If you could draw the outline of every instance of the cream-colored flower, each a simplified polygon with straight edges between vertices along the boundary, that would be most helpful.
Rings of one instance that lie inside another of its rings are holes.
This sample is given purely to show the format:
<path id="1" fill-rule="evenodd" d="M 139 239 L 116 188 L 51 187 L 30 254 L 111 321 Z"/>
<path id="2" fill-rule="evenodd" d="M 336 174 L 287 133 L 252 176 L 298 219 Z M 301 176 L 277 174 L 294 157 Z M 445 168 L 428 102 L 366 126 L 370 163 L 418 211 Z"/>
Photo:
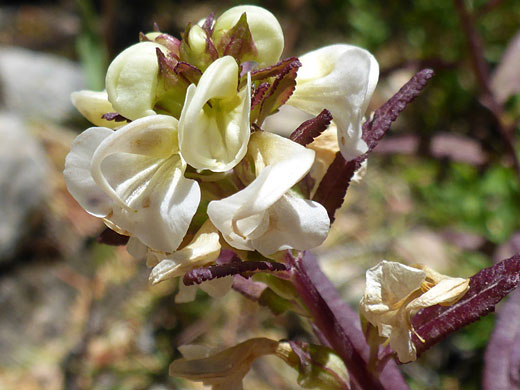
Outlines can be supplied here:
<path id="1" fill-rule="evenodd" d="M 221 36 L 233 28 L 243 14 L 246 13 L 247 22 L 257 51 L 256 59 L 260 68 L 274 64 L 278 62 L 284 47 L 284 38 L 282 29 L 277 19 L 272 13 L 265 9 L 257 6 L 247 5 L 233 7 L 223 13 L 216 21 L 214 26 L 213 39 L 217 43 Z"/>
<path id="2" fill-rule="evenodd" d="M 182 241 L 200 202 L 200 190 L 197 182 L 184 177 L 186 164 L 178 152 L 177 119 L 163 115 L 154 115 L 136 120 L 115 131 L 102 127 L 95 127 L 87 129 L 74 140 L 71 151 L 66 158 L 64 174 L 69 191 L 82 207 L 91 214 L 104 219 L 108 226 L 119 233 L 135 237 L 147 247 L 160 251 L 171 252 L 175 251 Z"/>
<path id="3" fill-rule="evenodd" d="M 110 65 L 107 71 L 105 83 L 109 100 L 116 112 L 129 119 L 134 120 L 146 116 L 155 114 L 154 107 L 156 99 L 157 79 L 158 79 L 159 67 L 156 50 L 160 49 L 163 53 L 167 54 L 167 48 L 161 44 L 146 41 L 138 43 L 126 49 L 115 58 Z"/>
<path id="4" fill-rule="evenodd" d="M 362 120 L 376 86 L 379 74 L 379 67 L 377 61 L 368 51 L 354 46 L 343 44 L 335 44 L 305 54 L 299 58 L 302 64 L 298 72 L 296 90 L 286 103 L 315 116 L 325 108 L 329 110 L 337 127 L 339 147 L 344 158 L 348 161 L 361 155 L 367 151 L 368 147 L 362 138 Z"/>
<path id="5" fill-rule="evenodd" d="M 208 169 L 215 172 L 223 172 L 233 168 L 245 155 L 250 135 L 251 80 L 248 74 L 248 84 L 237 93 L 239 68 L 234 58 L 230 56 L 225 56 L 215 61 L 206 69 L 197 85 L 193 84 L 188 87 L 185 101 L 179 123 L 179 143 L 181 152 L 187 163 L 197 169 Z"/>
<path id="6" fill-rule="evenodd" d="M 256 177 L 246 188 L 224 199 L 210 202 L 208 206 L 208 216 L 222 234 L 224 239 L 234 248 L 245 250 L 256 250 L 266 256 L 285 249 L 295 249 L 304 250 L 319 246 L 327 236 L 330 222 L 326 210 L 319 203 L 303 199 L 292 193 L 290 189 L 303 178 L 312 166 L 315 152 L 276 134 L 264 132 L 255 132 L 251 137 L 247 157 L 253 164 Z"/>
<path id="7" fill-rule="evenodd" d="M 439 304 L 448 305 L 453 304 L 465 294 L 469 287 L 469 279 L 449 277 L 438 273 L 425 266 L 409 266 L 384 260 L 366 272 L 366 289 L 360 304 L 360 312 L 370 323 L 378 328 L 379 335 L 388 339 L 391 347 L 398 355 L 399 360 L 404 363 L 416 360 L 416 349 L 412 341 L 412 332 L 411 317 L 421 309 Z"/>

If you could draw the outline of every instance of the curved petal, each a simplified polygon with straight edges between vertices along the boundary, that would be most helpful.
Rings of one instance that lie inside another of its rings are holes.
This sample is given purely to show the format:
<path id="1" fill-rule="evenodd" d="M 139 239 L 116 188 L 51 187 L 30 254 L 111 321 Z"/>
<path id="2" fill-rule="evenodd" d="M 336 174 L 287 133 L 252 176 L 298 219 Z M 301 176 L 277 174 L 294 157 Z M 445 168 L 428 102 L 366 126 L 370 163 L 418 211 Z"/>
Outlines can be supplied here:
<path id="1" fill-rule="evenodd" d="M 265 9 L 257 6 L 249 5 L 243 5 L 234 7 L 226 11 L 216 20 L 213 35 L 213 40 L 218 41 L 219 37 L 230 29 L 237 23 L 244 12 L 246 13 L 247 22 L 256 48 L 260 68 L 274 64 L 278 62 L 284 47 L 284 38 L 282 29 L 277 19 L 272 13 Z"/>
<path id="2" fill-rule="evenodd" d="M 177 134 L 176 130 L 177 120 L 171 116 L 157 115 L 134 121 L 115 132 L 101 142 L 94 153 L 90 164 L 92 176 L 98 187 L 114 201 L 111 213 L 105 218 L 117 226 L 120 231 L 126 231 L 131 235 L 135 236 L 146 245 L 156 250 L 172 252 L 179 246 L 187 230 L 200 201 L 200 190 L 197 182 L 184 178 L 185 163 L 177 152 Z"/>
<path id="3" fill-rule="evenodd" d="M 156 51 L 157 47 L 166 54 L 167 50 L 163 45 L 152 42 L 140 42 L 126 49 L 115 58 L 110 65 L 107 71 L 105 83 L 109 101 L 118 113 L 127 118 L 133 120 L 149 115 L 155 114 L 154 107 L 159 66 Z"/>
<path id="4" fill-rule="evenodd" d="M 237 93 L 239 66 L 231 56 L 225 56 L 215 61 L 206 69 L 197 86 L 192 85 L 188 88 L 184 105 L 179 122 L 179 143 L 182 154 L 187 163 L 198 169 L 207 169 L 217 172 L 222 172 L 233 168 L 245 155 L 250 135 L 249 117 L 250 113 L 251 86 L 250 75 L 246 87 Z"/>
<path id="5" fill-rule="evenodd" d="M 323 108 L 327 108 L 331 113 L 334 121 L 338 127 L 338 139 L 341 151 L 346 160 L 350 160 L 366 152 L 368 147 L 361 138 L 362 132 L 361 123 L 378 80 L 379 68 L 377 61 L 368 51 L 351 45 L 331 45 L 303 55 L 300 59 L 302 65 L 298 73 L 296 89 L 287 103 L 314 115 L 318 114 Z"/>
<path id="6" fill-rule="evenodd" d="M 244 189 L 226 198 L 209 203 L 207 213 L 212 222 L 222 233 L 225 240 L 232 246 L 239 249 L 250 250 L 254 249 L 250 241 L 263 235 L 270 225 L 268 209 L 276 202 L 310 170 L 314 159 L 314 151 L 274 134 L 262 132 L 255 132 L 251 139 L 248 154 L 253 159 L 258 177 Z"/>
<path id="7" fill-rule="evenodd" d="M 149 156 L 156 160 L 167 158 L 178 151 L 177 144 L 177 120 L 171 116 L 161 115 L 155 115 L 148 117 L 142 118 L 132 122 L 115 132 L 114 132 L 101 143 L 92 156 L 91 165 L 92 176 L 101 189 L 117 203 L 123 207 L 129 207 L 121 199 L 112 186 L 108 183 L 107 179 L 103 174 L 101 168 L 103 161 L 109 156 L 116 153 L 125 153 Z M 145 161 L 143 167 L 140 167 L 138 171 L 144 171 L 145 166 L 151 165 L 152 161 Z M 121 169 L 132 168 L 133 164 L 129 167 L 120 166 Z M 114 162 L 111 166 L 119 166 L 120 163 Z"/>
<path id="8" fill-rule="evenodd" d="M 191 242 L 183 248 L 173 253 L 169 256 L 161 261 L 153 268 L 149 279 L 154 284 L 166 279 L 183 275 L 191 269 L 211 263 L 215 261 L 220 253 L 221 246 L 219 240 L 219 235 L 217 230 L 208 219 L 199 230 Z"/>
<path id="9" fill-rule="evenodd" d="M 114 134 L 113 130 L 101 127 L 94 127 L 86 130 L 75 138 L 72 144 L 71 150 L 66 158 L 65 163 L 64 175 L 68 191 L 87 212 L 98 217 L 104 217 L 111 211 L 113 202 L 111 198 L 97 185 L 92 176 L 90 169 L 90 165 L 93 154 L 99 145 L 107 138 Z"/>
<path id="10" fill-rule="evenodd" d="M 267 256 L 284 249 L 293 249 L 304 250 L 313 248 L 318 246 L 324 241 L 328 234 L 330 225 L 330 221 L 326 210 L 321 204 L 308 200 L 296 198 L 289 195 L 284 195 L 281 199 L 272 206 L 269 211 L 270 225 L 266 233 L 260 237 L 252 241 L 253 247 L 263 255 Z"/>
<path id="11" fill-rule="evenodd" d="M 149 158 L 122 153 L 108 158 L 107 162 L 111 163 L 117 160 L 117 164 L 104 164 L 104 171 L 109 179 L 109 184 L 125 207 L 114 203 L 112 215 L 105 217 L 122 229 L 129 232 L 150 248 L 160 251 L 173 252 L 181 244 L 200 201 L 200 188 L 196 181 L 184 178 L 183 173 L 185 164 L 178 155 L 174 155 L 167 159 L 163 159 L 152 163 Z M 130 166 L 139 159 L 144 159 L 141 163 L 135 164 L 141 167 L 146 167 L 134 176 L 136 169 Z"/>
<path id="12" fill-rule="evenodd" d="M 108 100 L 107 91 L 97 92 L 86 90 L 71 93 L 71 99 L 72 103 L 83 116 L 92 123 L 97 126 L 101 126 L 113 129 L 122 126 L 122 124 L 114 121 L 109 121 L 105 119 L 102 119 L 102 115 L 113 112 L 115 111 L 112 105 Z"/>

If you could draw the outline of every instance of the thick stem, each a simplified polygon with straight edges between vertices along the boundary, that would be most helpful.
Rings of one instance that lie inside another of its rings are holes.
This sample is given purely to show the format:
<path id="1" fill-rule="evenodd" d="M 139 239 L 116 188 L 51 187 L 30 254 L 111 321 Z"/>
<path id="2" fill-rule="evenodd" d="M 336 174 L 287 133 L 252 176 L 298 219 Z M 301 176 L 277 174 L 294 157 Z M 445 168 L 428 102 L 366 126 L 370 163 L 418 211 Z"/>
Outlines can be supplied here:
<path id="1" fill-rule="evenodd" d="M 302 300 L 306 305 L 312 316 L 314 324 L 320 331 L 332 348 L 336 351 L 346 364 L 350 374 L 358 385 L 360 389 L 367 390 L 384 390 L 385 388 L 378 379 L 369 372 L 367 363 L 363 357 L 357 351 L 344 328 L 321 295 L 304 268 L 301 263 L 302 257 L 291 258 L 293 269 L 293 282 Z"/>

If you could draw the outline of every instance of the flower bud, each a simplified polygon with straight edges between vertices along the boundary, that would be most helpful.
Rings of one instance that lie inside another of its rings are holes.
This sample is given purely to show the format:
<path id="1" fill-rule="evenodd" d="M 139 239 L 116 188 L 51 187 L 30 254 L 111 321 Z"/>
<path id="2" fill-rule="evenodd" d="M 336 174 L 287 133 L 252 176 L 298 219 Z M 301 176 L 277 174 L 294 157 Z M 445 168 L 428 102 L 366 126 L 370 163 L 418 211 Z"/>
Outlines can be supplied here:
<path id="1" fill-rule="evenodd" d="M 274 15 L 265 9 L 257 6 L 246 5 L 244 6 L 236 6 L 223 13 L 216 21 L 213 34 L 213 40 L 217 42 L 230 30 L 237 24 L 243 14 L 246 13 L 247 21 L 257 52 L 255 60 L 259 63 L 259 67 L 264 67 L 278 62 L 284 47 L 284 39 L 281 27 Z"/>
<path id="2" fill-rule="evenodd" d="M 152 42 L 140 42 L 128 48 L 121 53 L 113 60 L 108 69 L 106 77 L 106 88 L 108 95 L 108 99 L 116 111 L 123 116 L 129 119 L 134 120 L 146 116 L 155 114 L 154 107 L 156 95 L 157 80 L 159 67 L 156 50 L 157 48 L 166 53 L 167 49 L 162 45 Z"/>

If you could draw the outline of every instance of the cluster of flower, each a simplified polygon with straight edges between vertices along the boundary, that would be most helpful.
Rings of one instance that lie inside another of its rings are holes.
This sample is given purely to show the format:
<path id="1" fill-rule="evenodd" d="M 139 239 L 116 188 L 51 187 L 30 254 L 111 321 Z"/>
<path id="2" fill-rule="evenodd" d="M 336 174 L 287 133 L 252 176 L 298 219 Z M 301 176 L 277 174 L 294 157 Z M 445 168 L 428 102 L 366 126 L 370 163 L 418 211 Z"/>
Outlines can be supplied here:
<path id="1" fill-rule="evenodd" d="M 327 237 L 330 223 L 326 210 L 298 185 L 313 167 L 321 164 L 312 146 L 306 147 L 262 128 L 265 119 L 286 103 L 310 115 L 317 115 L 326 107 L 334 118 L 328 132 L 337 130 L 340 150 L 347 160 L 366 152 L 367 147 L 361 136 L 361 121 L 378 79 L 378 64 L 367 50 L 347 45 L 334 45 L 294 58 L 279 61 L 284 45 L 282 29 L 274 16 L 262 7 L 238 6 L 227 11 L 215 20 L 211 16 L 195 25 L 188 26 L 181 41 L 160 31 L 141 35 L 141 41 L 119 54 L 110 65 L 106 77 L 106 92 L 79 91 L 72 95 L 73 103 L 83 115 L 98 127 L 89 128 L 77 137 L 66 160 L 65 175 L 69 191 L 87 212 L 103 219 L 107 226 L 120 234 L 130 236 L 129 251 L 137 255 L 147 254 L 148 264 L 154 267 L 151 278 L 155 282 L 182 275 L 191 268 L 214 263 L 224 245 L 240 251 L 257 251 L 267 258 L 284 249 L 306 250 L 317 246 Z M 330 147 L 334 153 L 337 149 L 337 144 Z"/>
<path id="2" fill-rule="evenodd" d="M 91 127 L 77 137 L 67 158 L 64 173 L 69 191 L 87 212 L 102 219 L 109 228 L 129 238 L 128 251 L 136 257 L 145 257 L 152 270 L 150 280 L 156 283 L 215 263 L 224 250 L 231 250 L 244 261 L 255 259 L 274 260 L 283 259 L 283 250 L 307 250 L 320 245 L 327 236 L 331 224 L 327 210 L 311 198 L 338 150 L 347 162 L 369 151 L 362 137 L 362 121 L 378 79 L 379 69 L 375 58 L 364 49 L 344 44 L 325 47 L 296 58 L 280 59 L 284 45 L 282 29 L 274 16 L 264 8 L 238 5 L 216 19 L 211 16 L 186 29 L 181 40 L 159 31 L 141 35 L 141 41 L 120 53 L 108 67 L 105 92 L 79 91 L 71 97 L 78 110 L 97 127 Z M 378 334 L 388 340 L 402 362 L 416 359 L 411 318 L 419 309 L 437 304 L 449 304 L 461 297 L 468 289 L 468 280 L 442 276 L 427 268 L 415 268 L 385 261 L 367 272 L 367 289 L 361 304 L 361 311 L 366 320 L 378 328 Z M 204 362 L 181 360 L 172 365 L 172 374 L 203 380 L 219 389 L 232 383 L 238 388 L 252 361 L 263 354 L 273 353 L 288 361 L 297 346 L 256 338 L 227 350 Z M 280 137 L 269 123 L 269 116 L 288 121 L 286 104 L 329 128 L 317 137 Z M 200 285 L 209 293 L 217 296 L 228 290 L 232 280 L 224 278 Z M 180 283 L 179 301 L 193 300 L 195 291 Z M 215 365 L 227 372 L 230 365 L 241 368 L 224 374 Z M 342 362 L 334 357 L 334 366 L 342 366 Z M 204 360 L 206 355 L 190 354 Z"/>

